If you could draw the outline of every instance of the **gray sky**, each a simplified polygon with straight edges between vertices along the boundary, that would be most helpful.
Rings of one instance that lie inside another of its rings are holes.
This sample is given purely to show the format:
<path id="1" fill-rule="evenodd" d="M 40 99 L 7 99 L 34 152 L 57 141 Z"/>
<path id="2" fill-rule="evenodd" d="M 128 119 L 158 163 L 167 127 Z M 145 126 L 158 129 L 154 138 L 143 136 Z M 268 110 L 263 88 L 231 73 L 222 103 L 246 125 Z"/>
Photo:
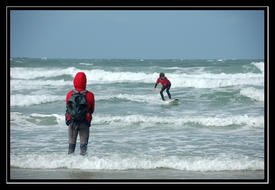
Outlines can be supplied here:
<path id="1" fill-rule="evenodd" d="M 122 10 L 104 11 L 100 10 L 76 11 L 47 11 L 31 10 L 27 11 L 21 10 L 11 10 L 10 24 L 11 28 L 10 32 L 11 40 L 11 57 L 37 57 L 60 58 L 129 58 L 160 59 L 179 58 L 192 59 L 231 58 L 235 59 L 240 58 L 264 59 L 264 10 L 246 10 L 241 11 L 233 10 L 215 10 L 211 11 L 193 10 L 172 10 L 166 11 L 154 10 L 148 11 Z"/>

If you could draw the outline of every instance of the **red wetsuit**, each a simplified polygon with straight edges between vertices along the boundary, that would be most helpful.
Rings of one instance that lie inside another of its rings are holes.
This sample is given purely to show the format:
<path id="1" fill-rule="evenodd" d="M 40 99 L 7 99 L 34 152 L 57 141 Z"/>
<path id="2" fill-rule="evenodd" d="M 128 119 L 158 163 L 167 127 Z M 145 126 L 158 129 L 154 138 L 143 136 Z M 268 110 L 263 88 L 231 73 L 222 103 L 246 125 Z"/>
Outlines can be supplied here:
<path id="1" fill-rule="evenodd" d="M 171 86 L 171 83 L 165 76 L 164 79 L 162 79 L 159 77 L 156 82 L 155 87 L 156 88 L 159 82 L 160 83 L 162 84 L 162 87 L 160 91 L 160 94 L 163 101 L 165 100 L 164 97 L 163 92 L 166 88 L 166 91 L 168 95 L 169 99 L 171 99 L 171 95 L 169 91 Z"/>
<path id="2" fill-rule="evenodd" d="M 156 87 L 160 82 L 164 88 L 165 87 L 170 84 L 172 83 L 170 82 L 165 76 L 163 80 L 159 77 L 156 82 L 155 87 L 156 89 Z"/>

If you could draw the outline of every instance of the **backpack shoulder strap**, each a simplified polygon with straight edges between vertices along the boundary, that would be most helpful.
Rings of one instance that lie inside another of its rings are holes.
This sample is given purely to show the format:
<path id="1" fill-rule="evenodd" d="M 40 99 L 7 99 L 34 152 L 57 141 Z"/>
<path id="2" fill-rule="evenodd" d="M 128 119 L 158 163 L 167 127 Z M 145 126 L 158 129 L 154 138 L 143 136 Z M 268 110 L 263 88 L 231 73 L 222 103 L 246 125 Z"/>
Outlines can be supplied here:
<path id="1" fill-rule="evenodd" d="M 87 91 L 87 90 L 80 91 L 74 90 L 72 90 L 72 95 L 78 94 L 85 95 L 86 95 Z"/>
<path id="2" fill-rule="evenodd" d="M 78 94 L 79 92 L 80 91 L 72 90 L 72 95 Z"/>
<path id="3" fill-rule="evenodd" d="M 80 91 L 80 94 L 85 95 L 87 94 L 87 90 L 82 90 L 84 91 Z"/>

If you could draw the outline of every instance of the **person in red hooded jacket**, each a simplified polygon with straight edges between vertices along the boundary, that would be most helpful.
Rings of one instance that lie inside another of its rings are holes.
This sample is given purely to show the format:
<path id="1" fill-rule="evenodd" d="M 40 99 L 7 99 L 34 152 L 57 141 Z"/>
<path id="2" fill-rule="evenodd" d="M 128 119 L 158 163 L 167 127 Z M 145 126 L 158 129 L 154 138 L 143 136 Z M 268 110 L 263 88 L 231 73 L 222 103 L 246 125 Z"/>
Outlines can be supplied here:
<path id="1" fill-rule="evenodd" d="M 74 153 L 78 133 L 79 131 L 80 141 L 80 151 L 81 156 L 86 154 L 89 136 L 89 129 L 92 118 L 92 114 L 93 114 L 95 108 L 95 104 L 94 95 L 92 92 L 86 90 L 86 83 L 87 81 L 86 76 L 84 72 L 78 72 L 75 77 L 73 83 L 74 83 L 74 87 L 75 89 L 67 93 L 66 100 L 66 107 L 67 105 L 69 100 L 72 95 L 78 93 L 84 93 L 86 99 L 87 105 L 87 111 L 85 117 L 85 119 L 81 122 L 76 122 L 71 119 L 67 109 L 66 112 L 65 116 L 66 122 L 66 124 L 68 127 L 69 147 L 68 154 Z"/>
<path id="2" fill-rule="evenodd" d="M 161 83 L 162 85 L 162 86 L 159 92 L 160 92 L 161 97 L 163 101 L 165 101 L 163 93 L 163 92 L 166 88 L 166 91 L 168 95 L 169 99 L 171 99 L 171 95 L 169 91 L 171 86 L 171 82 L 166 78 L 164 73 L 160 73 L 160 77 L 157 80 L 154 87 L 154 91 L 155 91 L 158 84 Z"/>

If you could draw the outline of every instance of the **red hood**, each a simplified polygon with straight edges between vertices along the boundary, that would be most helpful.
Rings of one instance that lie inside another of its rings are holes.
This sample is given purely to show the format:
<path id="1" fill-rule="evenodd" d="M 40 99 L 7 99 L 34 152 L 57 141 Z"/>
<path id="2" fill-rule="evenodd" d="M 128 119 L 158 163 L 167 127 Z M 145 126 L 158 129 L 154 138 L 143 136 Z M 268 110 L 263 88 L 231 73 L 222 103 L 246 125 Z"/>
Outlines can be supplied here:
<path id="1" fill-rule="evenodd" d="M 87 89 L 86 88 L 86 83 L 87 79 L 86 81 L 86 76 L 84 72 L 78 72 L 75 77 L 74 80 L 74 84 L 75 90 L 80 91 Z"/>

